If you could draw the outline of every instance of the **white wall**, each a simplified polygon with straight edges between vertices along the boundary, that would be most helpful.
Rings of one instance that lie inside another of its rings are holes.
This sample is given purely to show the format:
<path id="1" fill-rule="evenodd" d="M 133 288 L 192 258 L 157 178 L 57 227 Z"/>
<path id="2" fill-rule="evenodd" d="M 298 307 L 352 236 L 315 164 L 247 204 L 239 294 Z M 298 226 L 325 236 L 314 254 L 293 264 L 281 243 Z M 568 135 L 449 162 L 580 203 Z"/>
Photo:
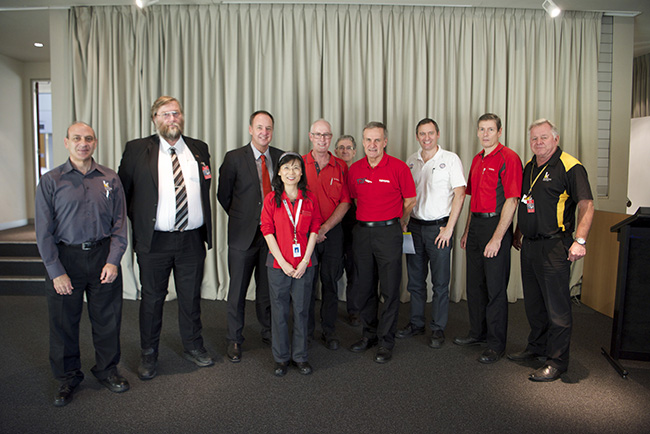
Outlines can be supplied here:
<path id="1" fill-rule="evenodd" d="M 0 106 L 0 149 L 2 153 L 0 159 L 0 209 L 0 230 L 26 224 L 28 218 L 26 189 L 27 175 L 25 168 L 25 137 L 23 127 L 23 113 L 24 103 L 22 90 L 24 67 L 24 63 L 0 55 L 0 93 L 3 102 Z"/>
<path id="2" fill-rule="evenodd" d="M 628 196 L 632 206 L 626 209 L 628 214 L 634 214 L 639 207 L 650 207 L 650 190 L 648 187 L 650 184 L 650 172 L 647 165 L 650 161 L 650 117 L 632 118 L 631 125 L 629 160 Z"/>

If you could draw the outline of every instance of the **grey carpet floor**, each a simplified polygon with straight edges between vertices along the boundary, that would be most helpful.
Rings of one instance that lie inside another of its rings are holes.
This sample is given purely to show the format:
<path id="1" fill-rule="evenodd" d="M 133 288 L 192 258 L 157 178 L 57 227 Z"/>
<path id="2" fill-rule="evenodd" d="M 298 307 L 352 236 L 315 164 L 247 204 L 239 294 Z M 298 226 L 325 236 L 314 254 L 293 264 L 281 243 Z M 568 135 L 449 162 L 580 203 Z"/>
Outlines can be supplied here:
<path id="1" fill-rule="evenodd" d="M 225 301 L 202 301 L 205 345 L 217 360 L 215 366 L 200 369 L 183 359 L 177 328 L 177 303 L 166 302 L 157 378 L 145 383 L 136 377 L 139 358 L 138 301 L 124 301 L 121 372 L 131 383 L 131 391 L 115 395 L 99 385 L 90 372 L 94 360 L 89 323 L 84 312 L 81 333 L 81 357 L 86 378 L 67 407 L 55 408 L 51 402 L 57 385 L 51 377 L 48 359 L 48 323 L 45 297 L 34 296 L 0 296 L 0 433 L 185 433 L 204 432 L 227 433 L 433 433 L 437 432 L 540 433 L 650 433 L 650 362 L 620 361 L 630 372 L 629 379 L 620 378 L 600 353 L 600 346 L 609 349 L 612 320 L 584 306 L 576 306 L 570 370 L 554 383 L 539 384 L 528 381 L 527 376 L 539 363 L 517 364 L 505 359 L 486 367 L 475 360 L 482 351 L 480 347 L 461 348 L 450 343 L 454 336 L 465 335 L 468 329 L 466 302 L 452 303 L 446 343 L 440 351 L 427 348 L 428 335 L 397 341 L 392 361 L 382 366 L 373 362 L 374 351 L 356 355 L 345 348 L 360 337 L 361 330 L 339 321 L 336 329 L 344 347 L 332 352 L 315 341 L 309 355 L 315 372 L 310 376 L 300 376 L 294 367 L 284 378 L 274 378 L 271 350 L 261 342 L 252 302 L 248 302 L 243 361 L 234 365 L 225 358 Z M 508 352 L 523 349 L 528 330 L 522 301 L 510 305 Z M 407 321 L 409 304 L 401 305 L 400 327 Z M 344 318 L 344 305 L 340 304 L 340 316 Z"/>

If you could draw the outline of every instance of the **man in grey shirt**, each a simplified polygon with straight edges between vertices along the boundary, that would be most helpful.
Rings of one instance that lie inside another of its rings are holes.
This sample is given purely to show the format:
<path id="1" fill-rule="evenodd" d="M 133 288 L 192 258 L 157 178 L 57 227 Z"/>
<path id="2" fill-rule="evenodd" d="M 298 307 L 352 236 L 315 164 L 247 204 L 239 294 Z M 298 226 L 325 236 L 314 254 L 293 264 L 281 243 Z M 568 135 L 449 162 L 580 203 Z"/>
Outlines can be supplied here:
<path id="1" fill-rule="evenodd" d="M 127 245 L 126 205 L 122 184 L 114 171 L 95 162 L 92 155 L 97 145 L 95 133 L 89 125 L 77 121 L 68 128 L 64 143 L 70 154 L 67 162 L 42 176 L 36 192 L 35 225 L 38 248 L 48 273 L 53 282 L 53 289 L 47 292 L 50 328 L 50 363 L 55 378 L 61 383 L 54 400 L 54 406 L 64 406 L 72 400 L 74 390 L 84 378 L 79 355 L 79 327 L 85 293 L 88 303 L 88 312 L 93 331 L 96 365 L 90 370 L 100 383 L 113 392 L 119 393 L 129 390 L 129 382 L 118 373 L 117 366 L 120 359 L 120 331 L 122 304 L 122 284 L 120 262 Z"/>

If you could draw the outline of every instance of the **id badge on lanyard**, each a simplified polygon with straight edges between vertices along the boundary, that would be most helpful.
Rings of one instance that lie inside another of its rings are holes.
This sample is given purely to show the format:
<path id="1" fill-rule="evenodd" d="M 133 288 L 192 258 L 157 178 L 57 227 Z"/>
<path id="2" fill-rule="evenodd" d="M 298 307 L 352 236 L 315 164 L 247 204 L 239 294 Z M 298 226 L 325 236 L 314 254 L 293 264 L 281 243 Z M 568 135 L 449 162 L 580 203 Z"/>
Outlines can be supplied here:
<path id="1" fill-rule="evenodd" d="M 300 199 L 297 206 L 295 220 L 292 214 L 287 203 L 286 199 L 283 199 L 283 203 L 287 212 L 289 218 L 293 226 L 293 239 L 292 250 L 294 258 L 298 258 L 302 257 L 301 251 L 301 247 L 297 240 L 297 226 L 298 224 L 303 200 Z"/>

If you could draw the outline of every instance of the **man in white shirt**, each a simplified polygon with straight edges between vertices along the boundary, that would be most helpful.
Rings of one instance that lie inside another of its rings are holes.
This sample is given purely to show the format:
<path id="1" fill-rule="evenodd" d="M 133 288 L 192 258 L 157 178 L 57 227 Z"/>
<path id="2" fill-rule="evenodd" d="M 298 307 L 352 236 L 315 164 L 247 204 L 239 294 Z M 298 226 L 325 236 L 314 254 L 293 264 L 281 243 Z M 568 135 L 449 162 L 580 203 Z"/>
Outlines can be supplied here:
<path id="1" fill-rule="evenodd" d="M 416 253 L 407 255 L 408 287 L 411 297 L 410 322 L 396 333 L 396 338 L 405 338 L 425 333 L 425 308 L 427 296 L 427 264 L 430 268 L 433 286 L 432 315 L 430 326 L 432 333 L 429 343 L 430 348 L 440 348 L 445 340 L 444 332 L 448 318 L 451 249 L 453 242 L 453 231 L 463 206 L 465 195 L 466 182 L 461 161 L 455 153 L 442 149 L 438 144 L 440 133 L 437 123 L 428 117 L 420 121 L 416 128 L 416 138 L 422 148 L 409 157 L 406 162 L 412 173 L 416 186 L 417 200 L 410 219 L 408 228 L 412 234 Z"/>
<path id="2" fill-rule="evenodd" d="M 213 366 L 214 362 L 203 345 L 200 300 L 206 248 L 211 248 L 212 236 L 210 197 L 211 171 L 209 150 L 205 142 L 184 135 L 184 114 L 180 103 L 175 97 L 161 96 L 152 105 L 151 118 L 158 134 L 130 141 L 126 144 L 118 172 L 124 187 L 128 215 L 132 223 L 133 247 L 137 255 L 142 287 L 140 309 L 141 362 L 137 374 L 141 380 L 150 380 L 157 375 L 158 354 L 163 316 L 163 307 L 168 290 L 170 276 L 173 271 L 178 300 L 179 328 L 184 350 L 183 357 L 201 367 Z"/>

